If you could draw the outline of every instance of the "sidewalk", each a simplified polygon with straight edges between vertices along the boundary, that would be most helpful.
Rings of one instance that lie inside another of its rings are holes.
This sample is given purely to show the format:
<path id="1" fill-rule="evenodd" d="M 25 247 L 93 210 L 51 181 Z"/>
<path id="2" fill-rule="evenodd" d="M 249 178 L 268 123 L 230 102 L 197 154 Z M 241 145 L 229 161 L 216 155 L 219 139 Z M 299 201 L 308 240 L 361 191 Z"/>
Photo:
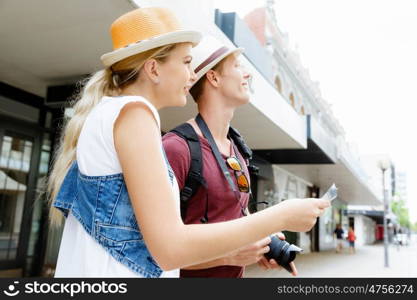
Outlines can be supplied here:
<path id="1" fill-rule="evenodd" d="M 415 242 L 409 246 L 401 246 L 398 251 L 395 245 L 390 245 L 388 252 L 389 254 L 389 268 L 384 268 L 384 249 L 383 244 L 361 246 L 356 249 L 356 254 L 348 254 L 348 249 L 344 248 L 344 252 L 338 254 L 333 251 L 327 251 L 298 255 L 295 262 L 298 270 L 298 277 L 417 277 L 417 243 Z M 245 277 L 293 277 L 285 270 L 263 270 L 255 264 L 246 268 Z"/>

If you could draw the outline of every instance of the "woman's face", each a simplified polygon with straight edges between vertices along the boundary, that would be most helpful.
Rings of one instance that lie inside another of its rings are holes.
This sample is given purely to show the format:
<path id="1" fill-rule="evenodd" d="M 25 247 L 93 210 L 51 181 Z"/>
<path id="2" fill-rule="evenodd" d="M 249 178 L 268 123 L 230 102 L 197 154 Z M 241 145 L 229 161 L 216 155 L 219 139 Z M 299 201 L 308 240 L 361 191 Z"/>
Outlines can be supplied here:
<path id="1" fill-rule="evenodd" d="M 191 50 L 192 47 L 190 43 L 180 43 L 171 52 L 167 58 L 167 60 L 159 65 L 159 82 L 157 89 L 158 97 L 162 99 L 165 107 L 174 106 L 184 106 L 186 103 L 186 97 L 191 86 L 196 78 L 195 74 L 191 68 L 191 59 L 192 61 Z"/>

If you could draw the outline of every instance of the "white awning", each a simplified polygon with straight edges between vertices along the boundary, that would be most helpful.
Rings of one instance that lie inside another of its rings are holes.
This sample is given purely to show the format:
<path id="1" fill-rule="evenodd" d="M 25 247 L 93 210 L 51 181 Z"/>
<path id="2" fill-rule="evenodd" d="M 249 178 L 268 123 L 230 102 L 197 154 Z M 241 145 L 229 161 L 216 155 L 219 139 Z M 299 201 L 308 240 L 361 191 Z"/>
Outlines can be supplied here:
<path id="1" fill-rule="evenodd" d="M 0 32 L 1 46 L 0 69 L 0 80 L 16 87 L 43 97 L 45 96 L 47 86 L 65 83 L 72 83 L 84 75 L 102 68 L 100 56 L 112 49 L 109 31 L 110 24 L 119 16 L 136 7 L 131 1 L 127 0 L 38 0 L 34 1 L 20 0 L 1 0 L 0 5 Z"/>

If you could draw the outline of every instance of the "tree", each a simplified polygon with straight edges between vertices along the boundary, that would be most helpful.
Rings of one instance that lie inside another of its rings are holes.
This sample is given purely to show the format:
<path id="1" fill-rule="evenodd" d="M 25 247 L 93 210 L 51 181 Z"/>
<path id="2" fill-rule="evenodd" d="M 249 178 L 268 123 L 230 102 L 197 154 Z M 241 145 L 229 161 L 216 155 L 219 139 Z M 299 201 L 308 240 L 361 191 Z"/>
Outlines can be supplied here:
<path id="1" fill-rule="evenodd" d="M 409 228 L 411 227 L 411 223 L 409 217 L 409 213 L 408 209 L 405 205 L 405 201 L 400 198 L 396 198 L 399 200 L 394 200 L 391 204 L 391 208 L 393 213 L 398 217 L 399 223 L 402 227 L 405 227 Z"/>
<path id="2" fill-rule="evenodd" d="M 412 230 L 415 232 L 417 232 L 417 222 L 415 222 L 412 226 Z"/>

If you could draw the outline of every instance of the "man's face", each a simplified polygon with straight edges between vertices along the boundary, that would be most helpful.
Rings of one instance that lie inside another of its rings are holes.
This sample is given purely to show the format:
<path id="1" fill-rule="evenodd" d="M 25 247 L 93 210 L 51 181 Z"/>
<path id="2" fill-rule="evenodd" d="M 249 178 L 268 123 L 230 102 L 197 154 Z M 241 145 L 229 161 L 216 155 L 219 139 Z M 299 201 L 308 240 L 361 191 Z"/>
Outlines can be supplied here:
<path id="1" fill-rule="evenodd" d="M 232 54 L 226 58 L 221 69 L 218 73 L 219 77 L 219 86 L 220 92 L 224 95 L 226 99 L 230 100 L 232 105 L 241 105 L 245 104 L 249 102 L 249 92 L 248 79 L 250 78 L 250 74 L 246 71 L 244 69 L 239 60 L 238 55 Z"/>

